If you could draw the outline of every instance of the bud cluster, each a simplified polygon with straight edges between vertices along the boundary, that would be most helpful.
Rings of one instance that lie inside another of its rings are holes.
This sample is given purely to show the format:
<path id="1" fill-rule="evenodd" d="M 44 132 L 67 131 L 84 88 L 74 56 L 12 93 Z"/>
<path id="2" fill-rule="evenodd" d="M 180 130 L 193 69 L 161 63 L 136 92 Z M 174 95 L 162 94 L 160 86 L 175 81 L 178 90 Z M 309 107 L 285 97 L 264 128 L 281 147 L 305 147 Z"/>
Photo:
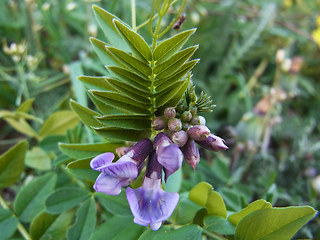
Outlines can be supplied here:
<path id="1" fill-rule="evenodd" d="M 200 159 L 199 151 L 196 143 L 206 149 L 216 151 L 223 150 L 228 148 L 224 143 L 223 139 L 211 133 L 209 129 L 205 126 L 206 122 L 205 117 L 197 115 L 197 106 L 191 106 L 187 107 L 185 104 L 181 103 L 176 107 L 167 107 L 164 111 L 163 115 L 157 117 L 153 119 L 152 124 L 153 129 L 157 131 L 163 131 L 170 139 L 174 143 L 178 145 L 182 152 L 184 156 L 185 161 L 195 169 L 196 166 Z"/>

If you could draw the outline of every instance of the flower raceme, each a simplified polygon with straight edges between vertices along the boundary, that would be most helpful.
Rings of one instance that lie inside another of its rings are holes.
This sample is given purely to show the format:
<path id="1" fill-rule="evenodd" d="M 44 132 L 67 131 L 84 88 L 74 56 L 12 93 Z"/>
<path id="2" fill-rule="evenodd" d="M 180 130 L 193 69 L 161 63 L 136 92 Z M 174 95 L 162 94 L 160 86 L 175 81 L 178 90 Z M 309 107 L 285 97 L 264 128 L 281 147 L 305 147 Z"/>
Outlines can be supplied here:
<path id="1" fill-rule="evenodd" d="M 183 125 L 188 127 L 183 127 L 179 119 L 175 118 L 175 112 L 173 107 L 164 112 L 167 114 L 157 119 L 153 124 L 156 131 L 165 131 L 158 133 L 155 137 L 153 142 L 146 138 L 141 140 L 130 148 L 122 147 L 115 150 L 120 159 L 114 162 L 115 155 L 109 152 L 101 154 L 92 159 L 89 166 L 94 170 L 101 172 L 96 181 L 93 187 L 96 191 L 111 195 L 116 195 L 121 192 L 121 188 L 129 185 L 132 181 L 136 179 L 145 165 L 145 159 L 148 158 L 148 161 L 142 187 L 135 189 L 127 187 L 126 193 L 130 208 L 134 217 L 134 223 L 144 226 L 149 226 L 153 230 L 158 230 L 163 222 L 170 217 L 178 202 L 179 198 L 178 193 L 167 193 L 161 188 L 162 176 L 162 170 L 165 173 L 164 180 L 167 181 L 168 177 L 181 167 L 183 160 L 195 169 L 200 160 L 199 150 L 197 144 L 206 149 L 216 151 L 228 149 L 223 139 L 211 133 L 209 129 L 203 124 L 193 125 L 193 123 L 205 123 L 205 121 L 194 121 L 198 116 L 192 118 L 189 116 Z M 164 120 L 170 117 L 169 121 Z"/>

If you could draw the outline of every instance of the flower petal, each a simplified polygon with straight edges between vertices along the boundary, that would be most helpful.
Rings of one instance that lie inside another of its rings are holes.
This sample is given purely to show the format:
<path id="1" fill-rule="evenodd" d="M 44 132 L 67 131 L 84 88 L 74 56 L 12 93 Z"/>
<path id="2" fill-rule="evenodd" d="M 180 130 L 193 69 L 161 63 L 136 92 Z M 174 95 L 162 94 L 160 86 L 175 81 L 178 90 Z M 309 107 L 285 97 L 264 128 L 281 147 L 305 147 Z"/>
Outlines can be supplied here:
<path id="1" fill-rule="evenodd" d="M 115 158 L 114 154 L 110 152 L 106 152 L 106 153 L 101 154 L 97 156 L 90 161 L 90 167 L 94 170 L 100 171 L 102 168 L 111 164 L 113 159 Z"/>
<path id="2" fill-rule="evenodd" d="M 118 178 L 112 177 L 104 173 L 101 173 L 96 180 L 96 181 L 93 187 L 94 188 L 96 192 L 102 192 L 106 194 L 112 195 L 116 195 L 120 194 L 121 190 L 121 187 L 129 185 L 129 183 L 134 179 L 122 178 Z"/>
<path id="3" fill-rule="evenodd" d="M 136 178 L 138 175 L 138 168 L 137 164 L 129 159 L 128 160 L 126 155 L 125 155 L 116 162 L 111 164 L 110 165 L 106 167 L 101 169 L 100 171 L 109 175 L 113 177 L 128 178 Z"/>
<path id="4" fill-rule="evenodd" d="M 132 212 L 135 218 L 135 222 L 145 226 L 145 223 L 149 223 L 152 230 L 157 230 L 160 226 L 162 221 L 168 219 L 174 210 L 177 204 L 180 196 L 176 193 L 168 193 L 161 189 L 161 179 L 151 179 L 146 177 L 143 186 L 137 189 L 131 189 L 129 186 L 126 190 L 127 198 Z"/>
<path id="5" fill-rule="evenodd" d="M 168 170 L 168 172 L 173 173 L 179 169 L 181 167 L 183 159 L 183 155 L 177 144 L 172 143 L 167 146 L 163 147 L 159 147 L 157 154 L 158 161 L 162 166 Z"/>

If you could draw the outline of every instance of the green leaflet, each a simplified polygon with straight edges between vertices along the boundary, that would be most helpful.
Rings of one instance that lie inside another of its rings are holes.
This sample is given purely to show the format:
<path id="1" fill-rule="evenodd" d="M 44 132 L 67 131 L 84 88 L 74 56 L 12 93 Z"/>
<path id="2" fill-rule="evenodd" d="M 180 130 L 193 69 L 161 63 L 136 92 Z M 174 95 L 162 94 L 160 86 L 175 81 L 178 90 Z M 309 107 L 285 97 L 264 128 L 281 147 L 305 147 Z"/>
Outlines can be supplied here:
<path id="1" fill-rule="evenodd" d="M 92 37 L 91 36 L 90 41 L 101 62 L 106 66 L 114 66 L 114 65 L 118 66 L 118 63 L 116 59 L 111 53 L 110 51 L 107 51 L 106 47 L 108 44 L 102 41 Z"/>
<path id="2" fill-rule="evenodd" d="M 194 53 L 197 50 L 198 46 L 197 44 L 196 46 L 190 47 L 183 50 L 182 50 L 174 55 L 169 59 L 161 64 L 157 65 L 154 69 L 154 73 L 157 75 L 157 79 L 161 79 L 169 76 L 180 69 L 180 68 Z"/>
<path id="3" fill-rule="evenodd" d="M 92 158 L 88 158 L 90 159 L 82 159 L 70 162 L 67 166 L 67 168 L 71 174 L 80 179 L 86 179 L 90 180 L 94 182 L 98 176 L 99 174 L 100 173 L 96 171 L 92 171 L 92 170 L 90 167 L 90 162 Z"/>
<path id="4" fill-rule="evenodd" d="M 96 211 L 95 202 L 93 197 L 92 197 L 88 199 L 77 209 L 76 214 L 76 219 L 74 225 L 73 225 L 68 229 L 67 234 L 67 239 L 70 240 L 75 240 L 73 239 L 82 240 L 86 240 L 90 237 L 94 230 L 96 222 Z"/>
<path id="5" fill-rule="evenodd" d="M 118 140 L 131 141 L 138 141 L 143 138 L 149 138 L 151 135 L 151 130 L 135 130 L 117 127 L 103 127 L 101 128 L 94 128 L 95 131 L 100 135 L 106 138 L 111 140 L 115 140 L 120 141 Z"/>
<path id="6" fill-rule="evenodd" d="M 151 67 L 145 63 L 130 55 L 123 51 L 113 47 L 110 47 L 106 46 L 106 49 L 111 52 L 114 56 L 116 56 L 118 60 L 121 64 L 126 66 L 137 74 L 145 78 L 149 77 L 151 75 L 152 71 Z"/>
<path id="7" fill-rule="evenodd" d="M 60 143 L 59 145 L 59 149 L 65 154 L 72 158 L 77 159 L 92 158 L 96 156 L 105 152 L 115 152 L 116 148 L 120 147 L 124 145 L 123 143 L 108 143 L 88 144 L 72 144 Z"/>
<path id="8" fill-rule="evenodd" d="M 236 240 L 276 240 L 291 239 L 294 234 L 304 225 L 308 223 L 317 213 L 312 207 L 306 206 L 299 206 L 297 207 L 273 208 L 266 208 L 255 211 L 249 214 L 240 221 L 236 228 L 235 237 Z"/>
<path id="9" fill-rule="evenodd" d="M 16 230 L 18 225 L 18 221 L 16 217 L 10 210 L 6 209 L 0 209 L 0 226 L 1 238 L 4 239 L 8 239 L 13 235 Z"/>
<path id="10" fill-rule="evenodd" d="M 189 29 L 191 30 L 184 31 L 160 43 L 155 49 L 153 53 L 154 60 L 158 62 L 162 62 L 166 60 L 179 50 L 189 38 L 196 30 L 197 29 Z"/>
<path id="11" fill-rule="evenodd" d="M 30 222 L 34 217 L 45 209 L 45 202 L 50 193 L 53 191 L 57 180 L 57 176 L 53 173 L 48 173 L 44 175 L 35 179 L 23 187 L 21 189 L 18 193 L 16 198 L 14 202 L 14 207 L 16 215 L 24 222 Z"/>
<path id="12" fill-rule="evenodd" d="M 113 23 L 114 18 L 115 19 L 120 20 L 115 16 L 107 11 L 101 8 L 96 5 L 93 5 L 93 8 L 95 15 L 97 21 L 103 31 L 109 42 L 112 45 L 127 52 L 129 51 L 129 49 L 127 45 L 123 39 L 120 35 L 117 29 Z"/>
<path id="13" fill-rule="evenodd" d="M 21 141 L 2 155 L 0 157 L 0 188 L 4 188 L 9 186 L 15 182 L 23 171 L 24 167 L 24 161 L 26 153 L 28 149 L 28 142 L 26 141 Z"/>
<path id="14" fill-rule="evenodd" d="M 143 78 L 123 68 L 113 66 L 111 67 L 107 67 L 107 69 L 111 71 L 119 78 L 125 82 L 134 82 L 143 86 L 147 88 L 150 87 L 151 83 L 151 80 L 148 78 Z"/>
<path id="15" fill-rule="evenodd" d="M 118 21 L 119 20 L 113 19 L 113 22 L 121 34 L 128 45 L 134 53 L 147 63 L 151 61 L 152 55 L 150 49 L 148 45 L 140 35 L 135 32 L 131 30 L 123 24 Z"/>
<path id="16" fill-rule="evenodd" d="M 107 116 L 103 116 L 96 118 L 104 125 L 110 127 L 117 127 L 130 129 L 137 130 L 148 130 L 151 123 L 151 119 L 148 117 L 141 116 L 137 115 L 138 116 L 131 115 L 125 116 L 109 115 L 105 115 Z"/>
<path id="17" fill-rule="evenodd" d="M 105 77 L 97 77 L 85 76 L 81 76 L 77 78 L 84 84 L 87 89 L 102 90 L 108 90 L 109 88 L 109 84 L 107 82 Z"/>
<path id="18" fill-rule="evenodd" d="M 90 127 L 100 127 L 103 125 L 95 119 L 95 116 L 99 116 L 100 115 L 96 112 L 88 108 L 84 107 L 73 100 L 70 100 L 70 104 L 71 108 L 78 116 L 85 125 L 90 129 L 92 128 Z"/>

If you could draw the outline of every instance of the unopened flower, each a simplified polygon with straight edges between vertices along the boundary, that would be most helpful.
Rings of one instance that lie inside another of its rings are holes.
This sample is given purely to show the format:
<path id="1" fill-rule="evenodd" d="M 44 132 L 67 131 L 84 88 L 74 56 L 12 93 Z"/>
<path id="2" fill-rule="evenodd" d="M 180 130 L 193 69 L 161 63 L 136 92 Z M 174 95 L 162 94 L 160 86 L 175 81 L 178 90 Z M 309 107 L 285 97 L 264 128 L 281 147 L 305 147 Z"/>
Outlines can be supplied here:
<path id="1" fill-rule="evenodd" d="M 204 140 L 209 136 L 210 132 L 210 131 L 206 126 L 202 125 L 196 125 L 190 128 L 189 128 L 187 132 L 190 137 L 196 141 L 200 141 Z"/>
<path id="2" fill-rule="evenodd" d="M 213 134 L 211 134 L 204 140 L 200 141 L 196 141 L 199 145 L 206 149 L 210 150 L 217 151 L 228 149 L 228 148 L 225 144 L 223 139 Z"/>
<path id="3" fill-rule="evenodd" d="M 158 131 L 162 130 L 166 127 L 167 123 L 167 121 L 163 118 L 165 117 L 157 117 L 153 119 L 152 122 L 152 128 Z"/>
<path id="4" fill-rule="evenodd" d="M 118 154 L 119 159 L 120 158 L 126 154 L 129 150 L 131 148 L 124 146 L 116 148 L 116 151 L 115 149 L 117 156 Z"/>
<path id="5" fill-rule="evenodd" d="M 158 161 L 165 169 L 164 168 L 165 174 L 165 181 L 167 181 L 167 178 L 181 167 L 183 159 L 183 155 L 177 144 L 173 143 L 172 142 L 165 134 L 161 132 L 155 138 L 154 142 L 156 150 Z"/>
<path id="6" fill-rule="evenodd" d="M 138 176 L 139 172 L 143 167 L 144 160 L 149 154 L 153 149 L 153 145 L 150 139 L 145 138 L 140 141 L 136 144 L 123 156 L 116 162 L 111 162 L 114 158 L 114 154 L 109 152 L 99 155 L 90 161 L 90 167 L 94 170 L 102 172 L 98 177 L 93 187 L 98 192 L 103 192 L 107 194 L 114 195 L 118 195 L 121 191 L 121 187 L 126 186 Z"/>
<path id="7" fill-rule="evenodd" d="M 191 114 L 190 110 L 183 112 L 181 116 L 181 119 L 184 121 L 189 122 L 192 118 L 192 112 Z"/>
<path id="8" fill-rule="evenodd" d="M 164 116 L 169 119 L 174 118 L 176 115 L 176 111 L 174 107 L 169 107 L 165 109 L 164 112 Z"/>
<path id="9" fill-rule="evenodd" d="M 155 231 L 159 229 L 163 221 L 169 218 L 178 203 L 179 197 L 178 193 L 168 193 L 161 189 L 161 179 L 162 167 L 157 160 L 157 156 L 154 151 L 149 157 L 146 173 L 143 183 L 142 187 L 135 189 L 131 189 L 129 186 L 126 190 L 126 193 L 130 208 L 134 217 L 134 223 L 144 226 L 148 226 L 150 223 L 150 228 Z"/>
<path id="10" fill-rule="evenodd" d="M 206 123 L 206 121 L 204 117 L 202 116 L 196 116 L 192 118 L 190 123 L 193 125 L 205 125 Z"/>
<path id="11" fill-rule="evenodd" d="M 171 118 L 170 120 L 169 118 L 168 125 L 169 130 L 176 132 L 176 131 L 180 131 L 182 128 L 182 123 L 180 119 L 175 118 Z"/>
<path id="12" fill-rule="evenodd" d="M 173 143 L 175 143 L 180 147 L 184 146 L 186 143 L 188 139 L 188 135 L 185 131 L 181 130 L 181 131 L 176 132 L 172 135 L 171 140 L 172 138 Z"/>
<path id="13" fill-rule="evenodd" d="M 195 169 L 197 164 L 198 164 L 200 160 L 200 156 L 198 147 L 196 145 L 195 141 L 191 139 L 189 139 L 185 145 L 181 148 L 181 150 L 184 156 L 184 161 L 185 159 L 186 163 L 193 167 Z"/>

